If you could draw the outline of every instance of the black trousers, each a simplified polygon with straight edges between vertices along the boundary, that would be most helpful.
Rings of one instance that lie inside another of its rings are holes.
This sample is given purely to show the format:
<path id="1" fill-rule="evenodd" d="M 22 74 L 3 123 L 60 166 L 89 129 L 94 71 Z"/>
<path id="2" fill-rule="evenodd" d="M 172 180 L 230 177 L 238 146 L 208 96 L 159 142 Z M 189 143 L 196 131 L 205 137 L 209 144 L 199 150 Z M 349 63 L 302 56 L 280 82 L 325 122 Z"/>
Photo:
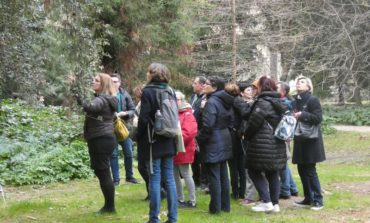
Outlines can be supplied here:
<path id="1" fill-rule="evenodd" d="M 258 191 L 259 195 L 261 199 L 264 203 L 271 202 L 275 205 L 279 203 L 280 184 L 279 177 L 279 172 L 278 170 L 274 171 L 262 171 L 250 169 L 248 169 L 248 173 L 250 178 L 253 182 L 257 191 Z"/>
<path id="2" fill-rule="evenodd" d="M 230 178 L 232 191 L 232 196 L 235 198 L 244 198 L 246 189 L 246 171 L 245 166 L 246 158 L 242 143 L 239 137 L 235 131 L 231 131 L 232 138 L 233 154 L 233 158 L 228 161 L 230 174 Z"/>
<path id="3" fill-rule="evenodd" d="M 227 163 L 226 161 L 215 163 L 205 163 L 209 185 L 209 189 L 211 198 L 209 206 L 209 213 L 217 213 L 221 211 L 230 212 L 230 208 L 229 181 Z"/>
<path id="4" fill-rule="evenodd" d="M 208 185 L 208 182 L 206 170 L 205 166 L 201 163 L 200 158 L 200 153 L 199 151 L 195 151 L 194 157 L 194 161 L 191 166 L 192 167 L 193 177 L 194 182 L 196 186 Z"/>
<path id="5" fill-rule="evenodd" d="M 230 174 L 230 177 L 232 192 L 233 197 L 238 198 L 244 198 L 246 189 L 246 181 L 245 156 L 242 154 L 234 156 L 234 157 L 228 161 Z"/>
<path id="6" fill-rule="evenodd" d="M 313 164 L 298 164 L 298 171 L 302 184 L 304 192 L 305 201 L 312 203 L 318 203 L 322 205 L 323 205 L 323 197 L 321 193 L 321 188 L 319 179 L 316 170 L 316 165 L 315 163 Z"/>
<path id="7" fill-rule="evenodd" d="M 115 211 L 115 204 L 114 200 L 115 196 L 115 190 L 113 181 L 112 176 L 110 170 L 110 158 L 114 149 L 116 145 L 116 139 L 113 135 L 111 136 L 104 136 L 92 139 L 88 141 L 88 145 L 89 153 L 90 157 L 91 167 L 94 171 L 95 174 L 99 180 L 100 187 L 102 192 L 104 196 L 105 203 L 102 209 L 104 211 Z"/>
<path id="8" fill-rule="evenodd" d="M 145 182 L 146 189 L 147 191 L 148 196 L 149 194 L 149 167 L 147 166 L 147 162 L 144 160 L 138 160 L 138 170 L 142 178 Z"/>

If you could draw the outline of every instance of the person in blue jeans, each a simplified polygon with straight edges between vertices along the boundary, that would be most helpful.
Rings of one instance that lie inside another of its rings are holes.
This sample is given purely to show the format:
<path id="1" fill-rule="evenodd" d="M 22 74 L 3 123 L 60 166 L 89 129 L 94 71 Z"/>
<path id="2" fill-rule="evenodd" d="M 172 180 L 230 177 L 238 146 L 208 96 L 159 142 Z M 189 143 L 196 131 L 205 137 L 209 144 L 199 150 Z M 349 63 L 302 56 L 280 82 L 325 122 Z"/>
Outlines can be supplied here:
<path id="1" fill-rule="evenodd" d="M 278 196 L 282 199 L 288 199 L 292 196 L 298 196 L 298 189 L 294 180 L 290 169 L 287 162 L 287 165 L 279 172 L 281 185 L 280 190 L 280 196 Z M 291 110 L 292 112 L 292 99 L 288 97 L 290 89 L 290 88 L 289 84 L 284 82 L 279 82 L 277 85 L 277 90 L 280 95 L 282 102 L 286 104 L 290 112 Z M 289 142 L 286 142 L 287 150 L 287 156 L 289 159 L 290 155 L 290 146 Z"/>
<path id="2" fill-rule="evenodd" d="M 133 171 L 133 144 L 131 139 L 127 138 L 126 140 L 119 142 L 113 151 L 110 161 L 113 179 L 115 186 L 119 185 L 120 181 L 119 168 L 119 163 L 118 159 L 119 155 L 119 151 L 118 146 L 121 145 L 123 151 L 125 171 L 126 173 L 126 182 L 137 184 L 139 182 L 134 178 Z M 118 108 L 117 112 L 118 116 L 122 118 L 125 122 L 125 123 L 129 130 L 131 129 L 132 125 L 131 123 L 134 116 L 135 110 L 135 106 L 130 95 L 124 89 L 120 87 L 121 85 L 121 79 L 119 74 L 113 73 L 115 74 L 110 75 L 114 85 L 116 87 L 117 93 L 116 97 L 117 97 L 119 102 L 118 104 Z"/>
<path id="3" fill-rule="evenodd" d="M 173 223 L 177 222 L 177 195 L 174 177 L 174 169 L 173 158 L 176 154 L 176 149 L 175 138 L 171 138 L 156 134 L 153 130 L 153 126 L 156 111 L 160 109 L 159 103 L 157 100 L 157 94 L 158 90 L 167 88 L 170 77 L 170 73 L 167 67 L 162 64 L 157 63 L 153 63 L 148 67 L 147 78 L 149 83 L 143 89 L 141 97 L 141 108 L 138 120 L 138 125 L 136 137 L 138 145 L 138 156 L 146 162 L 150 170 L 149 183 L 149 198 L 150 202 L 149 209 L 149 223 L 158 223 L 159 219 L 161 200 L 161 181 L 165 182 L 167 200 L 168 218 L 167 223 Z M 176 104 L 176 96 L 174 93 L 171 101 Z M 177 108 L 174 112 L 178 113 Z"/>

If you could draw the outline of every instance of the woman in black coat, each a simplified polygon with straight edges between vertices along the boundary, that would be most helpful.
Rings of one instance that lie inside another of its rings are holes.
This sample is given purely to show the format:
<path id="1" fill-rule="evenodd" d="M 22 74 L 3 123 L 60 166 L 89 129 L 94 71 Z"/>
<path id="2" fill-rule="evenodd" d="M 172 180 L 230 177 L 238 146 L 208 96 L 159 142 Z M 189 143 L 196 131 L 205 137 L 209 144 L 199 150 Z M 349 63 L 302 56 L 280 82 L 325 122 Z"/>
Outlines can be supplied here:
<path id="1" fill-rule="evenodd" d="M 324 161 L 326 159 L 321 131 L 319 128 L 319 137 L 314 139 L 306 139 L 299 136 L 294 136 L 294 146 L 292 162 L 298 165 L 298 172 L 300 176 L 304 192 L 304 200 L 299 202 L 293 203 L 297 206 L 302 207 L 311 207 L 312 210 L 319 210 L 323 208 L 323 198 L 321 192 L 321 188 L 318 176 L 316 170 L 316 163 Z M 296 88 L 298 93 L 293 104 L 293 108 L 295 112 L 294 115 L 298 121 L 314 125 L 319 125 L 322 121 L 322 110 L 318 98 L 312 96 L 313 87 L 310 79 L 303 76 L 301 76 L 296 79 Z"/>
<path id="2" fill-rule="evenodd" d="M 238 85 L 234 84 L 226 84 L 225 91 L 234 97 L 232 109 L 233 121 L 231 130 L 232 144 L 233 157 L 228 160 L 232 193 L 232 197 L 235 199 L 244 199 L 246 188 L 245 154 L 245 151 L 242 144 L 242 139 L 239 131 L 242 121 L 242 115 L 246 115 L 248 112 L 249 105 L 244 101 L 240 95 L 240 90 Z"/>
<path id="3" fill-rule="evenodd" d="M 91 167 L 99 180 L 100 186 L 105 200 L 105 204 L 98 212 L 99 214 L 108 213 L 114 213 L 115 211 L 114 197 L 115 191 L 114 185 L 110 170 L 110 157 L 114 149 L 117 144 L 113 124 L 113 118 L 118 106 L 118 99 L 115 97 L 116 93 L 111 78 L 108 74 L 98 73 L 94 78 L 92 84 L 92 89 L 95 93 L 95 98 L 91 101 L 83 100 L 77 95 L 76 95 L 78 103 L 83 106 L 85 112 L 84 137 L 87 142 L 90 159 Z"/>
<path id="4" fill-rule="evenodd" d="M 224 91 L 224 81 L 217 77 L 209 77 L 205 84 L 204 91 L 207 97 L 207 102 L 203 111 L 202 120 L 202 127 L 197 137 L 197 141 L 201 148 L 200 152 L 201 162 L 205 164 L 206 173 L 209 183 L 209 187 L 211 199 L 209 206 L 209 213 L 214 214 L 218 213 L 221 211 L 230 212 L 229 180 L 227 166 L 227 160 L 232 157 L 232 145 L 229 127 L 231 127 L 232 119 L 231 108 L 232 110 L 233 97 Z"/>
<path id="5" fill-rule="evenodd" d="M 168 222 L 177 222 L 177 200 L 176 187 L 173 172 L 173 158 L 176 154 L 175 138 L 171 138 L 156 134 L 153 130 L 153 125 L 155 118 L 155 113 L 160 109 L 160 105 L 157 99 L 157 92 L 161 90 L 168 89 L 168 84 L 170 80 L 170 73 L 168 69 L 165 65 L 158 63 L 153 63 L 148 67 L 147 78 L 149 83 L 144 88 L 142 91 L 141 100 L 141 107 L 138 122 L 137 137 L 138 147 L 138 156 L 141 161 L 144 160 L 148 163 L 151 170 L 149 182 L 149 189 L 150 209 L 149 213 L 150 223 L 159 223 L 160 203 L 161 180 L 164 179 L 166 186 L 167 194 Z M 169 99 L 170 103 L 174 103 L 176 107 L 176 114 L 178 113 L 177 109 L 176 96 L 173 90 L 173 95 L 171 95 Z"/>
<path id="6" fill-rule="evenodd" d="M 251 113 L 248 120 L 248 126 L 245 133 L 245 136 L 248 143 L 246 155 L 246 165 L 248 169 L 248 173 L 256 188 L 262 201 L 261 203 L 253 207 L 252 206 L 252 211 L 259 212 L 279 212 L 280 210 L 278 203 L 280 188 L 279 171 L 285 167 L 287 159 L 286 152 L 285 142 L 274 137 L 274 131 L 281 119 L 281 115 L 286 108 L 284 108 L 279 99 L 280 95 L 276 92 L 277 88 L 275 82 L 271 79 L 263 75 L 258 81 L 259 89 L 259 94 L 255 103 L 253 104 Z"/>

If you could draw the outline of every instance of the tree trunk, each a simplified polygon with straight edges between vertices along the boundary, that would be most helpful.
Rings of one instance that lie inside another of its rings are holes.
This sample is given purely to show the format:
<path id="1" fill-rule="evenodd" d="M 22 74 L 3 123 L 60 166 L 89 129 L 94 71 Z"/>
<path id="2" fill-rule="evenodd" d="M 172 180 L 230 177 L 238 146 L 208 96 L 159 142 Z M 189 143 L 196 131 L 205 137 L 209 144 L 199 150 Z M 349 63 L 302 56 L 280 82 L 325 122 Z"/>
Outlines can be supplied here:
<path id="1" fill-rule="evenodd" d="M 44 11 L 47 12 L 48 12 L 51 6 L 51 4 L 52 0 L 45 0 L 44 3 Z"/>
<path id="2" fill-rule="evenodd" d="M 344 95 L 343 93 L 343 89 L 341 85 L 339 85 L 338 88 L 338 105 L 344 105 L 345 103 Z"/>
<path id="3" fill-rule="evenodd" d="M 232 37 L 232 82 L 235 83 L 236 83 L 236 77 L 237 69 L 236 62 L 237 54 L 236 56 L 237 50 L 237 45 L 236 40 L 237 42 L 236 35 L 236 27 L 237 29 L 236 18 L 235 1 L 236 0 L 232 0 Z"/>
<path id="4" fill-rule="evenodd" d="M 361 90 L 358 86 L 356 86 L 354 92 L 354 98 L 356 105 L 362 105 Z"/>

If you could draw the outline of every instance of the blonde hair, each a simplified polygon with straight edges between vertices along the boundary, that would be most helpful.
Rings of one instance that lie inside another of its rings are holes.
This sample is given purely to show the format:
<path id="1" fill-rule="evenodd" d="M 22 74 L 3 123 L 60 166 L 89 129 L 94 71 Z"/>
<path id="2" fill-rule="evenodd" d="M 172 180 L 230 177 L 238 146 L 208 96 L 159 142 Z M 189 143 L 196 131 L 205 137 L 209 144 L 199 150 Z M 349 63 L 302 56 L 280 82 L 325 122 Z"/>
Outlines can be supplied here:
<path id="1" fill-rule="evenodd" d="M 97 75 L 100 79 L 101 89 L 100 93 L 108 94 L 109 95 L 114 96 L 116 95 L 116 91 L 112 81 L 111 76 L 105 73 L 97 73 Z"/>
<path id="2" fill-rule="evenodd" d="M 296 85 L 298 81 L 303 79 L 304 80 L 306 81 L 309 88 L 309 90 L 312 94 L 313 92 L 313 85 L 311 79 L 302 75 L 299 75 L 295 80 Z"/>
<path id="3" fill-rule="evenodd" d="M 226 90 L 224 91 L 233 96 L 238 96 L 240 94 L 240 90 L 238 85 L 237 84 L 229 83 L 225 86 L 224 90 Z"/>

